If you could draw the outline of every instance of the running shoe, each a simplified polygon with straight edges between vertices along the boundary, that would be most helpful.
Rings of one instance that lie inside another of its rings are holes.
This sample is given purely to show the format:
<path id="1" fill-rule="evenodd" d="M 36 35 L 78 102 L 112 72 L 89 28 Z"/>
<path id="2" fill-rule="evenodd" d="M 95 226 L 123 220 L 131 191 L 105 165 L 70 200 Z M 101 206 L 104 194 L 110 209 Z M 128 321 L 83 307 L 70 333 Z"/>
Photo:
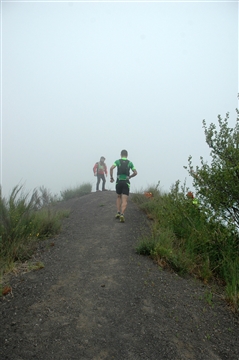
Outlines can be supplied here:
<path id="1" fill-rule="evenodd" d="M 125 222 L 125 219 L 123 214 L 121 214 L 120 217 L 120 222 Z"/>
<path id="2" fill-rule="evenodd" d="M 116 219 L 120 219 L 120 213 L 117 213 L 115 216 Z"/>

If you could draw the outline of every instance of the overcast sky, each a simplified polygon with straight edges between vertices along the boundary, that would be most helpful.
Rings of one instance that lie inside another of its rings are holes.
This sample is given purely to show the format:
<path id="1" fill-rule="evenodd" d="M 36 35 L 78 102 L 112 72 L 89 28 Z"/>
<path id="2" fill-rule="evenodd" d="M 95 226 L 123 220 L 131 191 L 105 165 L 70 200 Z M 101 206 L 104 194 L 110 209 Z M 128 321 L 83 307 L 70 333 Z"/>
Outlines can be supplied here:
<path id="1" fill-rule="evenodd" d="M 27 191 L 42 186 L 57 194 L 65 189 L 91 181 L 95 190 L 95 180 L 92 169 L 95 163 L 103 155 L 109 168 L 119 157 L 121 149 L 127 149 L 131 160 L 138 171 L 138 176 L 131 181 L 131 191 L 141 190 L 160 181 L 162 191 L 168 191 L 177 180 L 191 184 L 191 180 L 183 166 L 188 164 L 188 156 L 192 155 L 194 165 L 200 164 L 200 156 L 210 160 L 209 150 L 206 144 L 202 123 L 204 118 L 208 124 L 217 122 L 218 113 L 223 116 L 230 111 L 230 126 L 235 127 L 238 86 L 238 2 L 136 2 L 41 2 L 1 1 L 1 148 L 1 182 L 4 194 L 8 194 L 16 184 L 24 184 Z M 106 187 L 113 190 L 108 177 Z"/>

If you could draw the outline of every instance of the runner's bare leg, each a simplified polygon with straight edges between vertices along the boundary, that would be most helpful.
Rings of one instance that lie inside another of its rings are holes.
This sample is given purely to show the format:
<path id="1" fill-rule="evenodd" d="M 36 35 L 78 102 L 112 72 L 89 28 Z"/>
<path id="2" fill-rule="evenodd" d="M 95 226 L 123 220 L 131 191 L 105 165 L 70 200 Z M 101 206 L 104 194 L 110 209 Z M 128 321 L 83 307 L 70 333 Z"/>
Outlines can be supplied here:
<path id="1" fill-rule="evenodd" d="M 123 215 L 125 211 L 127 206 L 128 196 L 129 195 L 122 194 L 121 210 L 121 212 Z"/>
<path id="2" fill-rule="evenodd" d="M 117 207 L 117 212 L 121 212 L 121 195 L 117 195 L 116 205 Z"/>

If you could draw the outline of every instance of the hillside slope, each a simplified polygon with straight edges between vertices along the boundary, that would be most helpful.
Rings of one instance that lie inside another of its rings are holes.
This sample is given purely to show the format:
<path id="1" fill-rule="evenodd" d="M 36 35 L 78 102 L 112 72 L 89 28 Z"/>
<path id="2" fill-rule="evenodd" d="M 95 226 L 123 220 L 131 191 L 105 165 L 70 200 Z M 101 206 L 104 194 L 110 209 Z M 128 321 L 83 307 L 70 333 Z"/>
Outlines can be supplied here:
<path id="1" fill-rule="evenodd" d="M 2 313 L 0 332 L 1 340 L 0 359 L 25 360 L 32 359 L 53 360 L 101 360 L 105 359 L 130 360 L 158 359 L 179 360 L 189 359 L 201 360 L 239 360 L 239 329 L 238 318 L 227 309 L 226 304 L 218 298 L 213 299 L 213 304 L 209 306 L 206 287 L 192 279 L 185 279 L 173 273 L 162 270 L 148 258 L 140 256 L 135 251 L 136 244 L 142 236 L 150 231 L 146 217 L 130 200 L 126 215 L 126 222 L 122 224 L 114 220 L 116 193 L 108 191 L 93 193 L 78 199 L 70 200 L 61 205 L 71 209 L 70 217 L 64 220 L 62 234 L 49 241 L 55 244 L 43 253 L 40 259 L 45 265 L 44 269 L 18 275 L 10 280 L 14 292 L 1 299 L 0 304 Z"/>

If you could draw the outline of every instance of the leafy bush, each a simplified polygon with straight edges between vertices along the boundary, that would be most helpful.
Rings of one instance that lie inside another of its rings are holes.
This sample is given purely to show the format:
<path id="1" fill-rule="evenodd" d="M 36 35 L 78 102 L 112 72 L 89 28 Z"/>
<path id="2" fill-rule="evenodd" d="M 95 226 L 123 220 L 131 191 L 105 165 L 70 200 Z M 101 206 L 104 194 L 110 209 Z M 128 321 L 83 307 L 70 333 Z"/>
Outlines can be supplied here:
<path id="1" fill-rule="evenodd" d="M 237 116 L 236 123 L 234 128 L 228 127 L 229 112 L 224 119 L 218 114 L 218 121 L 219 131 L 214 123 L 211 123 L 208 128 L 204 119 L 203 124 L 206 142 L 211 150 L 210 154 L 212 158 L 210 165 L 201 158 L 201 167 L 198 166 L 194 169 L 191 155 L 188 159 L 188 167 L 185 167 L 193 179 L 193 185 L 196 190 L 201 202 L 207 210 L 213 216 L 222 222 L 232 225 L 238 229 L 239 225 L 239 165 L 239 112 L 236 108 Z"/>
<path id="2" fill-rule="evenodd" d="M 212 159 L 210 164 L 201 158 L 201 166 L 193 167 L 191 155 L 188 159 L 188 167 L 185 167 L 193 179 L 193 185 L 198 199 L 195 199 L 192 192 L 184 186 L 180 189 L 178 180 L 173 186 L 168 194 L 162 194 L 158 193 L 150 199 L 145 199 L 143 195 L 133 198 L 154 222 L 153 243 L 154 247 L 150 249 L 150 255 L 161 259 L 164 258 L 173 268 L 184 269 L 206 281 L 212 278 L 220 278 L 225 284 L 226 293 L 229 300 L 233 305 L 234 309 L 238 309 L 239 298 L 239 180 L 239 110 L 236 108 L 237 118 L 234 128 L 228 127 L 229 112 L 224 119 L 218 114 L 218 128 L 212 122 L 208 127 L 203 119 L 203 126 L 207 144 L 211 150 L 210 154 Z M 167 242 L 161 234 L 165 234 L 165 230 L 175 235 L 174 239 L 170 236 Z M 152 186 L 147 191 L 153 191 Z"/>

